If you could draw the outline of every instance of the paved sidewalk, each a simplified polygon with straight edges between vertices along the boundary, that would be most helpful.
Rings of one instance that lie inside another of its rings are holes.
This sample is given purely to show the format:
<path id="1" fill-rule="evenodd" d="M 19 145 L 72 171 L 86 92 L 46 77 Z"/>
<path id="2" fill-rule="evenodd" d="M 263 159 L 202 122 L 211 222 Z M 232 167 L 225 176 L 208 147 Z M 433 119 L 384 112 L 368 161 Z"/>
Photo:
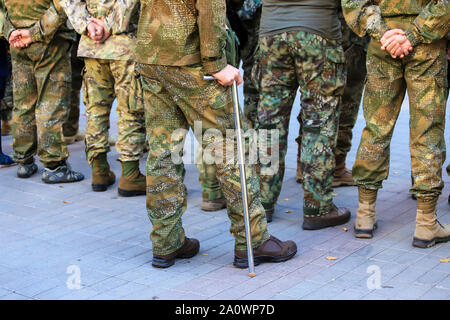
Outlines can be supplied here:
<path id="1" fill-rule="evenodd" d="M 357 187 L 339 188 L 335 190 L 337 204 L 352 209 L 352 219 L 347 225 L 316 231 L 302 231 L 301 226 L 301 203 L 303 195 L 300 185 L 295 182 L 296 155 L 295 137 L 299 130 L 296 119 L 299 109 L 297 97 L 292 119 L 285 181 L 273 222 L 269 224 L 270 232 L 280 238 L 296 240 L 300 252 L 289 262 L 278 264 L 266 264 L 256 267 L 257 277 L 249 278 L 246 270 L 233 268 L 233 239 L 229 232 L 229 223 L 225 210 L 209 213 L 200 210 L 201 194 L 197 171 L 194 165 L 187 165 L 186 183 L 188 190 L 188 207 L 183 219 L 187 235 L 198 238 L 201 243 L 200 253 L 192 259 L 184 261 L 179 260 L 173 267 L 163 270 L 151 268 L 150 263 L 152 256 L 149 234 L 151 227 L 145 208 L 145 197 L 121 198 L 117 196 L 117 181 L 113 188 L 103 193 L 92 193 L 90 185 L 90 170 L 85 158 L 83 141 L 69 146 L 71 166 L 87 175 L 82 183 L 58 185 L 45 185 L 40 180 L 40 174 L 24 180 L 16 177 L 16 167 L 0 168 L 0 299 L 450 299 L 450 264 L 439 260 L 450 258 L 450 244 L 441 244 L 426 250 L 413 248 L 411 244 L 415 223 L 415 202 L 408 193 L 411 184 L 410 175 L 408 108 L 405 104 L 393 136 L 390 177 L 380 192 L 377 204 L 379 227 L 373 240 L 354 239 L 353 226 L 357 204 Z M 450 207 L 447 203 L 450 178 L 444 174 L 446 186 L 438 206 L 440 222 L 450 223 Z M 354 145 L 346 163 L 350 169 L 353 162 L 364 122 L 360 114 L 354 133 Z M 120 175 L 120 164 L 116 161 L 117 155 L 113 147 L 109 160 L 116 175 Z M 11 153 L 11 137 L 2 137 L 6 152 Z M 144 158 L 141 162 L 141 171 L 146 167 Z M 112 120 L 112 132 L 118 131 Z M 448 128 L 445 137 L 450 137 Z M 86 119 L 82 116 L 82 127 Z"/>

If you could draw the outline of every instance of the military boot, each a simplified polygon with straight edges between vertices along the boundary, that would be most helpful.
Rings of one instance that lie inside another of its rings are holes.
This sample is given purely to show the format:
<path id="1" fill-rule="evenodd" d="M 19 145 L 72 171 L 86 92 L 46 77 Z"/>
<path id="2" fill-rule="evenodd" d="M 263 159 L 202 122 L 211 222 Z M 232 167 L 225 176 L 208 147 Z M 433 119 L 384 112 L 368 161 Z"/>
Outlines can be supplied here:
<path id="1" fill-rule="evenodd" d="M 373 232 L 377 227 L 377 222 L 375 206 L 376 206 L 377 190 L 368 189 L 360 187 L 358 189 L 359 196 L 358 207 L 355 223 L 355 237 L 360 238 L 373 238 Z"/>
<path id="2" fill-rule="evenodd" d="M 351 212 L 346 208 L 342 207 L 343 208 L 338 208 L 333 204 L 332 208 L 327 212 L 319 216 L 304 216 L 303 221 L 302 228 L 305 230 L 316 230 L 339 225 L 346 223 L 350 220 L 351 216 Z"/>
<path id="3" fill-rule="evenodd" d="M 345 166 L 346 160 L 346 156 L 337 156 L 335 157 L 336 163 L 336 165 L 333 177 L 332 187 L 349 186 L 355 186 L 356 184 L 352 177 L 352 171 L 346 168 Z"/>
<path id="4" fill-rule="evenodd" d="M 98 192 L 102 192 L 107 190 L 107 187 L 115 183 L 115 175 L 110 169 L 109 163 L 107 161 L 107 157 L 106 153 L 101 153 L 93 160 L 92 167 L 92 179 L 91 186 L 93 191 Z"/>
<path id="5" fill-rule="evenodd" d="M 442 225 L 437 219 L 436 212 L 437 199 L 429 200 L 428 201 L 418 198 L 417 201 L 417 207 L 416 226 L 413 241 L 413 247 L 428 248 L 433 246 L 437 243 L 450 241 L 450 225 L 446 224 Z"/>
<path id="6" fill-rule="evenodd" d="M 122 173 L 119 182 L 118 193 L 120 196 L 127 197 L 137 196 L 146 194 L 146 177 L 140 173 L 139 168 L 139 161 L 121 161 Z"/>
<path id="7" fill-rule="evenodd" d="M 226 208 L 226 199 L 224 198 L 218 198 L 220 199 L 208 200 L 202 199 L 201 209 L 204 211 L 206 211 L 211 212 L 220 210 Z"/>

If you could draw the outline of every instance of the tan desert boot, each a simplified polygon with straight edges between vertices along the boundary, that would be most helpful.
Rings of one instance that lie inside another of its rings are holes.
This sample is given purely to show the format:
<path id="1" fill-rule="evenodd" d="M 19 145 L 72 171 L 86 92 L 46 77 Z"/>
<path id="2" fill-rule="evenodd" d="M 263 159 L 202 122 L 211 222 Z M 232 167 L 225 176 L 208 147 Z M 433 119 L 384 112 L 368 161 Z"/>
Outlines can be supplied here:
<path id="1" fill-rule="evenodd" d="M 118 195 L 125 197 L 130 197 L 142 195 L 146 195 L 146 178 L 139 170 L 139 161 L 127 161 L 121 162 L 122 172 L 119 182 L 118 189 Z"/>
<path id="2" fill-rule="evenodd" d="M 360 187 L 358 189 L 359 196 L 358 207 L 355 223 L 355 236 L 358 238 L 373 238 L 373 232 L 377 227 L 377 222 L 375 206 L 376 207 L 377 190 L 367 189 Z"/>
<path id="3" fill-rule="evenodd" d="M 332 187 L 349 186 L 355 186 L 356 184 L 352 177 L 352 171 L 348 169 L 345 167 L 346 161 L 346 156 L 337 156 L 335 157 L 336 163 L 336 165 L 333 177 Z"/>
<path id="4" fill-rule="evenodd" d="M 437 219 L 436 212 L 437 199 L 428 201 L 418 198 L 417 201 L 417 207 L 416 226 L 413 241 L 413 247 L 428 248 L 433 246 L 437 243 L 450 241 L 450 225 L 446 224 L 442 225 Z"/>
<path id="5" fill-rule="evenodd" d="M 91 186 L 93 191 L 100 192 L 106 191 L 108 186 L 114 184 L 115 180 L 115 175 L 110 169 L 107 159 L 106 153 L 102 153 L 97 156 L 94 160 L 92 164 L 92 179 Z"/>

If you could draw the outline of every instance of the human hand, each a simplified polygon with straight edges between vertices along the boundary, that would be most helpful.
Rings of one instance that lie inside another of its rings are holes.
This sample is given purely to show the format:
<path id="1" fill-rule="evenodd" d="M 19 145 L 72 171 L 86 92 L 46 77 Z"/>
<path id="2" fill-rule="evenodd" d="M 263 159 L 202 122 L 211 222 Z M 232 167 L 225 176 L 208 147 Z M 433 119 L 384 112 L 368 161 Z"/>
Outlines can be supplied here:
<path id="1" fill-rule="evenodd" d="M 99 41 L 104 37 L 104 32 L 103 27 L 102 27 L 94 22 L 90 22 L 87 27 L 88 35 L 92 40 L 97 43 Z"/>
<path id="2" fill-rule="evenodd" d="M 9 41 L 10 45 L 15 48 L 18 49 L 25 48 L 29 46 L 32 42 L 31 35 L 28 29 L 17 29 L 19 30 L 15 30 L 10 34 Z"/>
<path id="3" fill-rule="evenodd" d="M 94 38 L 90 37 L 94 40 L 95 43 L 101 43 L 105 41 L 110 35 L 110 34 L 105 25 L 103 20 L 95 18 L 89 18 L 88 20 L 92 22 L 88 25 L 95 24 L 95 25 L 97 28 L 101 28 L 101 32 L 102 32 L 101 36 Z"/>
<path id="4" fill-rule="evenodd" d="M 383 50 L 387 50 L 393 58 L 398 58 L 396 57 L 404 58 L 404 56 L 408 55 L 413 49 L 412 45 L 406 37 L 404 31 L 400 29 L 391 29 L 384 34 L 380 41 L 382 45 L 381 48 Z"/>
<path id="5" fill-rule="evenodd" d="M 227 66 L 217 73 L 213 74 L 212 76 L 216 78 L 219 83 L 224 86 L 228 86 L 232 85 L 235 80 L 239 86 L 243 81 L 239 69 L 236 68 L 230 65 L 227 65 Z"/>

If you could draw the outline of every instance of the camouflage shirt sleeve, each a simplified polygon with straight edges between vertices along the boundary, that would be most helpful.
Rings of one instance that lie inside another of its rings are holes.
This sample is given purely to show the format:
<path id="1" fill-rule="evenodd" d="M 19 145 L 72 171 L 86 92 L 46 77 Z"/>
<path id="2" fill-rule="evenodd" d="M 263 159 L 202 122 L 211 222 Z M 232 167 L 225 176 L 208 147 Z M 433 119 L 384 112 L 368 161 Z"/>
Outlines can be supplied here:
<path id="1" fill-rule="evenodd" d="M 87 27 L 91 21 L 87 20 L 92 17 L 88 11 L 86 6 L 86 2 L 78 0 L 59 0 L 60 5 L 65 12 L 71 24 L 77 33 L 83 35 L 87 35 Z"/>
<path id="2" fill-rule="evenodd" d="M 436 0 L 430 2 L 421 12 L 406 31 L 406 35 L 412 46 L 415 46 L 420 43 L 431 43 L 432 41 L 440 39 L 446 36 L 449 31 L 450 19 L 450 12 L 448 0 Z"/>
<path id="3" fill-rule="evenodd" d="M 2 11 L 3 17 L 3 30 L 2 34 L 6 40 L 8 40 L 11 33 L 16 29 L 8 17 L 8 16 L 5 3 L 4 4 L 4 0 L 0 0 L 0 10 Z"/>
<path id="4" fill-rule="evenodd" d="M 47 39 L 51 39 L 58 30 L 66 21 L 67 17 L 62 9 L 59 5 L 59 0 L 54 0 L 50 5 L 50 6 L 41 18 L 29 29 L 32 41 L 35 42 L 42 41 Z"/>
<path id="5" fill-rule="evenodd" d="M 126 33 L 132 20 L 138 9 L 140 1 L 138 0 L 116 0 L 113 9 L 109 15 L 104 19 L 105 25 L 108 30 L 111 34 L 119 34 Z"/>
<path id="6" fill-rule="evenodd" d="M 369 0 L 342 0 L 341 3 L 344 16 L 348 25 L 358 36 L 362 37 L 367 34 L 376 40 L 380 40 L 384 33 L 389 30 L 389 28 L 382 17 L 380 8 L 375 3 L 375 1 Z"/>
<path id="7" fill-rule="evenodd" d="M 226 5 L 225 0 L 197 0 L 196 5 L 198 12 L 197 22 L 200 39 L 200 51 L 202 64 L 206 73 L 213 74 L 218 72 L 226 67 L 227 63 L 225 51 L 226 43 Z"/>

